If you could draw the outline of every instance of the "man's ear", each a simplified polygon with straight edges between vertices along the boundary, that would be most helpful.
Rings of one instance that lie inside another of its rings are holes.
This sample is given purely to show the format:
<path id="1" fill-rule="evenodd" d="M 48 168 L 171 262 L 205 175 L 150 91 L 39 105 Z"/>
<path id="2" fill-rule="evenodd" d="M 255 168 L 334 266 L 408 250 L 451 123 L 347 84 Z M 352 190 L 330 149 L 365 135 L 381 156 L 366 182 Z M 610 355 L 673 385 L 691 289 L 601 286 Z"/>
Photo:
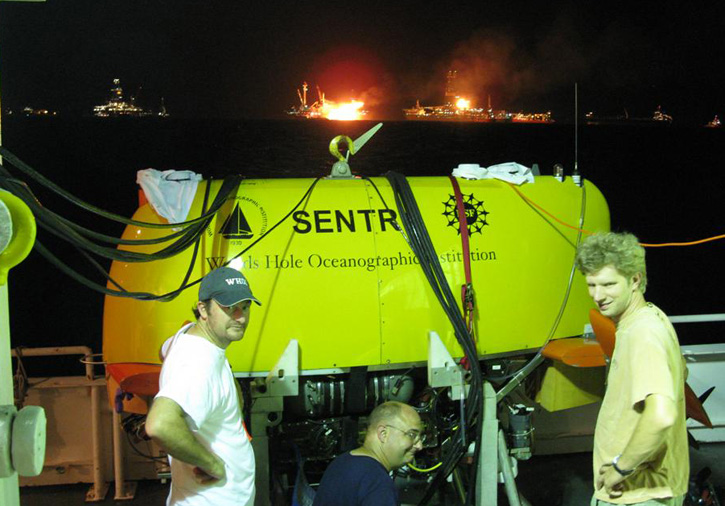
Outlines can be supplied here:
<path id="1" fill-rule="evenodd" d="M 208 313 L 207 308 L 203 301 L 197 301 L 196 306 L 197 310 L 199 313 L 201 319 L 207 319 L 208 315 Z"/>
<path id="2" fill-rule="evenodd" d="M 387 427 L 384 425 L 378 425 L 376 433 L 378 438 L 381 443 L 384 443 L 387 438 L 388 432 Z"/>
<path id="3" fill-rule="evenodd" d="M 642 273 L 636 273 L 632 278 L 632 285 L 633 291 L 635 290 L 639 290 L 643 278 Z"/>

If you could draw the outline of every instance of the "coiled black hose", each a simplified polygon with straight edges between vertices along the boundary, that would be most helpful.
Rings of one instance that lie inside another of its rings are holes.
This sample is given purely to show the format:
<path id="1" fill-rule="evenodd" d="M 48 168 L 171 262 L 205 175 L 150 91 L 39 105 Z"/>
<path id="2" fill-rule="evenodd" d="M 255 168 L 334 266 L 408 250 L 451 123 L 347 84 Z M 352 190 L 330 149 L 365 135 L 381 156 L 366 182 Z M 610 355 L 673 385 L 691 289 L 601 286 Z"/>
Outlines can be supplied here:
<path id="1" fill-rule="evenodd" d="M 33 248 L 54 266 L 84 286 L 107 295 L 150 301 L 170 301 L 186 289 L 199 283 L 200 279 L 189 282 L 197 258 L 200 238 L 226 200 L 232 195 L 236 195 L 242 176 L 234 175 L 226 177 L 210 206 L 211 180 L 207 183 L 200 217 L 180 223 L 165 224 L 144 222 L 130 219 L 105 211 L 74 196 L 46 178 L 6 149 L 0 145 L 0 155 L 13 166 L 45 187 L 84 210 L 113 221 L 141 228 L 174 229 L 171 233 L 158 238 L 137 240 L 116 238 L 87 229 L 57 214 L 43 206 L 26 183 L 22 180 L 14 177 L 4 166 L 0 164 L 0 187 L 21 198 L 29 207 L 41 229 L 68 243 L 100 273 L 115 289 L 96 283 L 80 273 L 61 260 L 40 242 L 36 240 Z M 173 257 L 193 246 L 193 253 L 185 275 L 178 288 L 167 293 L 130 292 L 113 279 L 110 274 L 93 256 L 128 263 L 148 262 Z M 239 257 L 253 247 L 286 220 L 311 194 L 320 178 L 316 178 L 311 184 L 300 200 L 287 214 L 255 241 L 234 257 Z M 142 246 L 165 243 L 174 240 L 171 244 L 154 253 L 143 253 L 119 249 L 98 244 L 98 242 L 115 245 Z"/>
<path id="2" fill-rule="evenodd" d="M 452 325 L 457 339 L 462 348 L 470 366 L 471 377 L 468 395 L 465 405 L 465 428 L 455 440 L 452 448 L 447 454 L 433 481 L 429 485 L 420 504 L 427 504 L 444 480 L 450 475 L 467 451 L 465 441 L 475 441 L 475 447 L 469 479 L 466 504 L 472 504 L 475 498 L 476 473 L 481 440 L 481 430 L 483 418 L 483 394 L 482 375 L 476 345 L 468 330 L 463 316 L 442 269 L 426 227 L 407 179 L 403 175 L 393 172 L 384 174 L 391 185 L 400 217 L 405 229 L 410 247 L 419 259 L 421 267 L 440 304 Z"/>

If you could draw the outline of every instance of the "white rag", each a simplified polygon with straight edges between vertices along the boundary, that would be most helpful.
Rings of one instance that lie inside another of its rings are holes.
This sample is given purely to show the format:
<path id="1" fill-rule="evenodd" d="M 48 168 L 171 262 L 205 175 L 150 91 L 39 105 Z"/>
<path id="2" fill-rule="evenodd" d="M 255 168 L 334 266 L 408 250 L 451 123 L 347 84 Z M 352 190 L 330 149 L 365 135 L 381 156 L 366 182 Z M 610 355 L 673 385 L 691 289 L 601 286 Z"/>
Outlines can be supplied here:
<path id="1" fill-rule="evenodd" d="M 160 171 L 152 169 L 137 170 L 137 182 L 141 187 L 148 201 L 157 214 L 167 219 L 169 223 L 179 223 L 185 221 L 192 205 L 198 184 L 202 179 L 201 175 L 188 170 L 172 170 Z"/>
<path id="2" fill-rule="evenodd" d="M 531 169 L 515 162 L 507 162 L 498 164 L 486 168 L 476 164 L 461 164 L 451 172 L 453 176 L 468 179 L 498 179 L 518 185 L 525 183 L 534 183 L 535 179 Z"/>

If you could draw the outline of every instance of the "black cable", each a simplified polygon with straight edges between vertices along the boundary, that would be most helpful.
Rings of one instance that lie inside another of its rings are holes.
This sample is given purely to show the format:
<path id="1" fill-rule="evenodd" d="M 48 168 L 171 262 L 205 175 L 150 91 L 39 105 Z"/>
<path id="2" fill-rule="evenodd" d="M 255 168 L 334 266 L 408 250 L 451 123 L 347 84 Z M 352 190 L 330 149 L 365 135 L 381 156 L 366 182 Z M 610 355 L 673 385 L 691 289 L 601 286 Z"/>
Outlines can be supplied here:
<path id="1" fill-rule="evenodd" d="M 388 176 L 398 209 L 398 214 L 404 223 L 408 237 L 397 223 L 395 228 L 402 233 L 405 239 L 418 258 L 422 269 L 442 307 L 457 329 L 456 336 L 467 341 L 461 343 L 467 357 L 476 357 L 470 362 L 475 362 L 473 377 L 480 376 L 480 367 L 475 346 L 470 335 L 440 266 L 437 255 L 433 247 L 409 185 L 403 176 L 389 172 Z M 423 498 L 423 503 L 427 502 L 435 491 L 437 486 L 451 473 L 468 448 L 463 444 L 464 434 L 462 429 L 460 437 L 454 437 L 453 449 L 449 451 L 434 481 L 428 488 L 429 495 Z M 468 402 L 471 406 L 480 406 L 482 401 L 482 385 L 474 379 L 470 392 Z M 468 410 L 468 421 L 464 420 L 464 425 L 470 429 L 480 427 L 482 419 L 482 409 Z M 372 179 L 364 178 L 373 186 L 386 209 L 390 209 L 377 186 Z M 441 285 L 448 289 L 448 299 L 441 290 Z M 475 434 L 475 439 L 480 440 L 480 430 Z M 478 449 L 480 445 L 477 444 L 475 456 L 477 462 Z M 478 373 L 474 372 L 477 367 Z"/>
<path id="2" fill-rule="evenodd" d="M 211 220 L 224 203 L 228 195 L 235 192 L 241 180 L 241 176 L 232 176 L 225 178 L 213 204 L 207 212 L 202 214 L 201 219 L 191 220 L 185 229 L 168 235 L 166 239 L 180 235 L 180 239 L 163 249 L 153 253 L 142 253 L 99 246 L 77 233 L 78 226 L 70 226 L 70 222 L 47 210 L 38 200 L 24 182 L 6 176 L 6 170 L 0 164 L 0 186 L 6 189 L 23 200 L 29 207 L 33 213 L 39 226 L 67 242 L 88 250 L 97 255 L 113 260 L 119 260 L 129 262 L 145 262 L 173 256 L 183 251 L 196 241 Z M 124 240 L 119 242 L 128 245 L 146 245 L 150 243 L 155 243 L 158 239 L 136 241 Z M 177 226 L 182 224 L 173 224 Z"/>
<path id="3" fill-rule="evenodd" d="M 43 176 L 8 150 L 4 146 L 0 145 L 0 156 L 6 160 L 21 171 L 37 181 L 42 185 L 51 190 L 75 205 L 93 213 L 111 220 L 128 225 L 132 225 L 149 228 L 173 228 L 181 226 L 187 226 L 201 221 L 206 218 L 203 216 L 187 221 L 173 224 L 169 223 L 165 224 L 159 223 L 143 222 L 127 218 L 104 210 L 86 202 L 74 196 Z M 7 170 L 2 168 L 8 175 Z"/>
<path id="4" fill-rule="evenodd" d="M 481 427 L 483 414 L 482 377 L 476 346 L 468 330 L 463 317 L 444 274 L 409 184 L 404 176 L 389 171 L 386 175 L 393 190 L 399 215 L 408 235 L 407 239 L 413 251 L 419 259 L 420 265 L 432 289 L 453 327 L 457 339 L 468 359 L 471 370 L 471 382 L 466 403 L 468 407 L 464 416 L 466 428 L 461 430 L 461 435 L 454 440 L 453 447 L 444 459 L 443 464 L 428 488 L 421 502 L 425 504 L 430 500 L 438 486 L 452 472 L 467 449 L 463 443 L 464 431 L 472 431 L 476 443 L 473 456 L 474 462 L 470 473 L 474 478 L 480 450 Z M 467 503 L 471 502 L 475 496 L 475 479 L 470 479 Z"/>
<path id="5" fill-rule="evenodd" d="M 147 459 L 154 461 L 163 462 L 168 463 L 168 459 L 163 457 L 146 454 L 139 450 L 134 443 L 131 438 L 130 434 L 124 430 L 129 445 L 134 452 L 140 456 Z"/>
<path id="6" fill-rule="evenodd" d="M 82 227 L 45 208 L 35 196 L 26 183 L 13 176 L 0 164 L 0 186 L 22 199 L 31 209 L 40 228 L 69 243 L 117 290 L 112 289 L 94 282 L 68 266 L 43 245 L 40 241 L 36 241 L 34 248 L 54 266 L 83 285 L 106 295 L 134 298 L 140 300 L 171 300 L 184 290 L 198 283 L 200 279 L 188 283 L 197 258 L 200 238 L 210 223 L 229 196 L 237 191 L 242 176 L 232 176 L 225 178 L 211 206 L 206 210 L 211 181 L 207 183 L 202 212 L 199 217 L 182 223 L 166 224 L 162 225 L 125 219 L 99 209 L 73 196 L 41 175 L 0 145 L 0 153 L 13 165 L 62 197 L 83 208 L 104 217 L 143 228 L 181 228 L 161 238 L 137 240 L 117 239 Z M 170 292 L 158 295 L 146 292 L 130 292 L 113 279 L 110 275 L 90 254 L 126 263 L 145 262 L 169 258 L 179 254 L 194 244 L 191 261 L 180 287 Z M 225 263 L 226 265 L 249 250 L 286 220 L 310 195 L 320 178 L 317 178 L 310 186 L 298 203 L 278 222 L 250 245 Z M 142 246 L 167 242 L 171 239 L 177 239 L 173 243 L 153 253 L 143 253 L 99 245 L 91 239 L 117 245 Z"/>
<path id="7" fill-rule="evenodd" d="M 199 283 L 201 278 L 188 282 L 194 261 L 193 257 L 184 283 L 175 290 L 162 294 L 155 294 L 147 292 L 131 292 L 124 289 L 109 276 L 108 272 L 102 271 L 108 280 L 120 289 L 114 290 L 93 282 L 68 266 L 54 255 L 37 240 L 34 248 L 52 264 L 67 275 L 88 288 L 106 295 L 149 301 L 170 301 L 183 291 Z M 227 261 L 224 265 L 228 264 L 237 257 L 241 256 L 267 236 L 292 215 L 303 202 L 308 199 L 320 178 L 313 181 L 297 204 L 282 218 L 256 240 L 239 253 Z M 89 255 L 83 255 L 89 259 Z M 209 183 L 207 190 L 211 187 Z M 203 230 L 207 227 L 204 225 Z"/>
<path id="8" fill-rule="evenodd" d="M 197 237 L 187 271 L 180 285 L 180 290 L 176 293 L 180 293 L 187 284 L 190 277 L 196 264 L 196 260 L 203 232 L 207 225 L 211 220 L 207 221 Z M 201 214 L 204 214 L 208 201 L 211 184 L 207 183 L 201 209 Z"/>
<path id="9" fill-rule="evenodd" d="M 135 239 L 129 240 L 96 232 L 77 224 L 49 210 L 45 211 L 50 214 L 65 225 L 71 228 L 75 231 L 87 237 L 111 244 L 120 245 L 131 245 L 136 246 L 149 245 L 153 245 L 167 242 L 184 234 L 185 230 L 182 228 L 168 235 L 150 239 Z"/>
<path id="10" fill-rule="evenodd" d="M 295 206 L 282 218 L 263 234 L 248 246 L 233 257 L 223 264 L 225 266 L 235 259 L 241 256 L 249 250 L 268 235 L 291 216 L 304 201 L 309 198 L 314 188 L 321 178 L 319 177 L 314 180 L 305 193 Z"/>
<path id="11" fill-rule="evenodd" d="M 385 208 L 385 209 L 390 210 L 390 208 L 381 193 L 376 184 L 372 180 L 372 179 L 366 176 L 360 176 L 362 179 L 367 181 L 373 186 Z M 397 231 L 402 232 L 400 225 L 397 221 L 392 221 L 393 226 Z"/>
<path id="12" fill-rule="evenodd" d="M 63 272 L 88 287 L 105 294 L 137 298 L 143 300 L 171 300 L 191 284 L 187 284 L 197 257 L 200 238 L 210 222 L 231 193 L 235 193 L 241 180 L 241 176 L 232 176 L 225 179 L 211 207 L 207 210 L 211 181 L 207 184 L 200 218 L 186 222 L 191 224 L 180 230 L 161 238 L 146 240 L 122 240 L 113 242 L 136 246 L 168 241 L 172 237 L 181 237 L 176 241 L 164 249 L 151 253 L 142 253 L 99 246 L 86 238 L 79 231 L 91 237 L 109 239 L 109 237 L 83 228 L 43 207 L 26 183 L 10 176 L 6 169 L 0 165 L 0 186 L 10 191 L 24 201 L 33 213 L 40 228 L 47 231 L 72 245 L 103 277 L 119 290 L 111 290 L 91 281 L 69 267 L 48 250 L 40 241 L 36 241 L 35 247 L 38 252 Z M 107 271 L 92 257 L 90 253 L 113 260 L 128 262 L 146 262 L 170 257 L 180 253 L 192 245 L 194 244 L 191 262 L 179 289 L 160 296 L 143 292 L 129 292 L 113 279 Z M 176 227 L 183 224 L 172 224 Z M 21 161 L 15 160 L 21 166 Z"/>
<path id="13" fill-rule="evenodd" d="M 28 375 L 24 366 L 23 359 L 22 347 L 19 346 L 14 349 L 16 353 L 16 370 L 13 379 L 15 406 L 19 411 L 24 405 L 29 387 Z"/>
<path id="14" fill-rule="evenodd" d="M 35 216 L 39 226 L 67 242 L 88 250 L 99 256 L 109 259 L 127 262 L 145 262 L 172 257 L 182 252 L 195 242 L 231 193 L 235 192 L 242 177 L 238 176 L 230 176 L 224 180 L 209 211 L 203 214 L 204 218 L 198 223 L 195 219 L 192 225 L 186 227 L 183 231 L 180 238 L 171 244 L 153 253 L 142 253 L 97 245 L 81 235 L 66 224 L 67 220 L 59 221 L 55 213 L 49 213 L 37 200 L 31 192 L 15 191 L 13 193 L 24 200 Z M 131 245 L 144 245 L 134 242 L 127 242 Z"/>

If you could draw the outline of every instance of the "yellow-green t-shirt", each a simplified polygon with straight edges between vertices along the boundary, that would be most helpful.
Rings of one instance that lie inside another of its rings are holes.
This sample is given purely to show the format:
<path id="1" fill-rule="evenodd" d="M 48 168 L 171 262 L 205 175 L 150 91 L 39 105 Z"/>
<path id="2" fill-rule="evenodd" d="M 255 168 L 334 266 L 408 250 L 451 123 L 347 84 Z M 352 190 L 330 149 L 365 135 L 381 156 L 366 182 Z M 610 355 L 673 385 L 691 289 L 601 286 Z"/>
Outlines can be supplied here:
<path id="1" fill-rule="evenodd" d="M 678 412 L 675 424 L 668 432 L 662 447 L 623 482 L 624 490 L 622 497 L 612 498 L 602 489 L 594 493 L 597 499 L 617 504 L 630 504 L 657 498 L 676 497 L 687 493 L 689 473 L 689 454 L 686 428 L 684 386 L 685 378 L 684 365 L 676 333 L 665 314 L 654 305 L 648 304 L 618 322 L 615 347 L 608 375 L 606 392 L 598 417 L 595 432 L 593 458 L 594 479 L 595 483 L 601 466 L 623 452 L 641 415 L 635 409 L 636 404 L 645 400 L 648 395 L 655 394 L 666 396 L 675 402 Z"/>

